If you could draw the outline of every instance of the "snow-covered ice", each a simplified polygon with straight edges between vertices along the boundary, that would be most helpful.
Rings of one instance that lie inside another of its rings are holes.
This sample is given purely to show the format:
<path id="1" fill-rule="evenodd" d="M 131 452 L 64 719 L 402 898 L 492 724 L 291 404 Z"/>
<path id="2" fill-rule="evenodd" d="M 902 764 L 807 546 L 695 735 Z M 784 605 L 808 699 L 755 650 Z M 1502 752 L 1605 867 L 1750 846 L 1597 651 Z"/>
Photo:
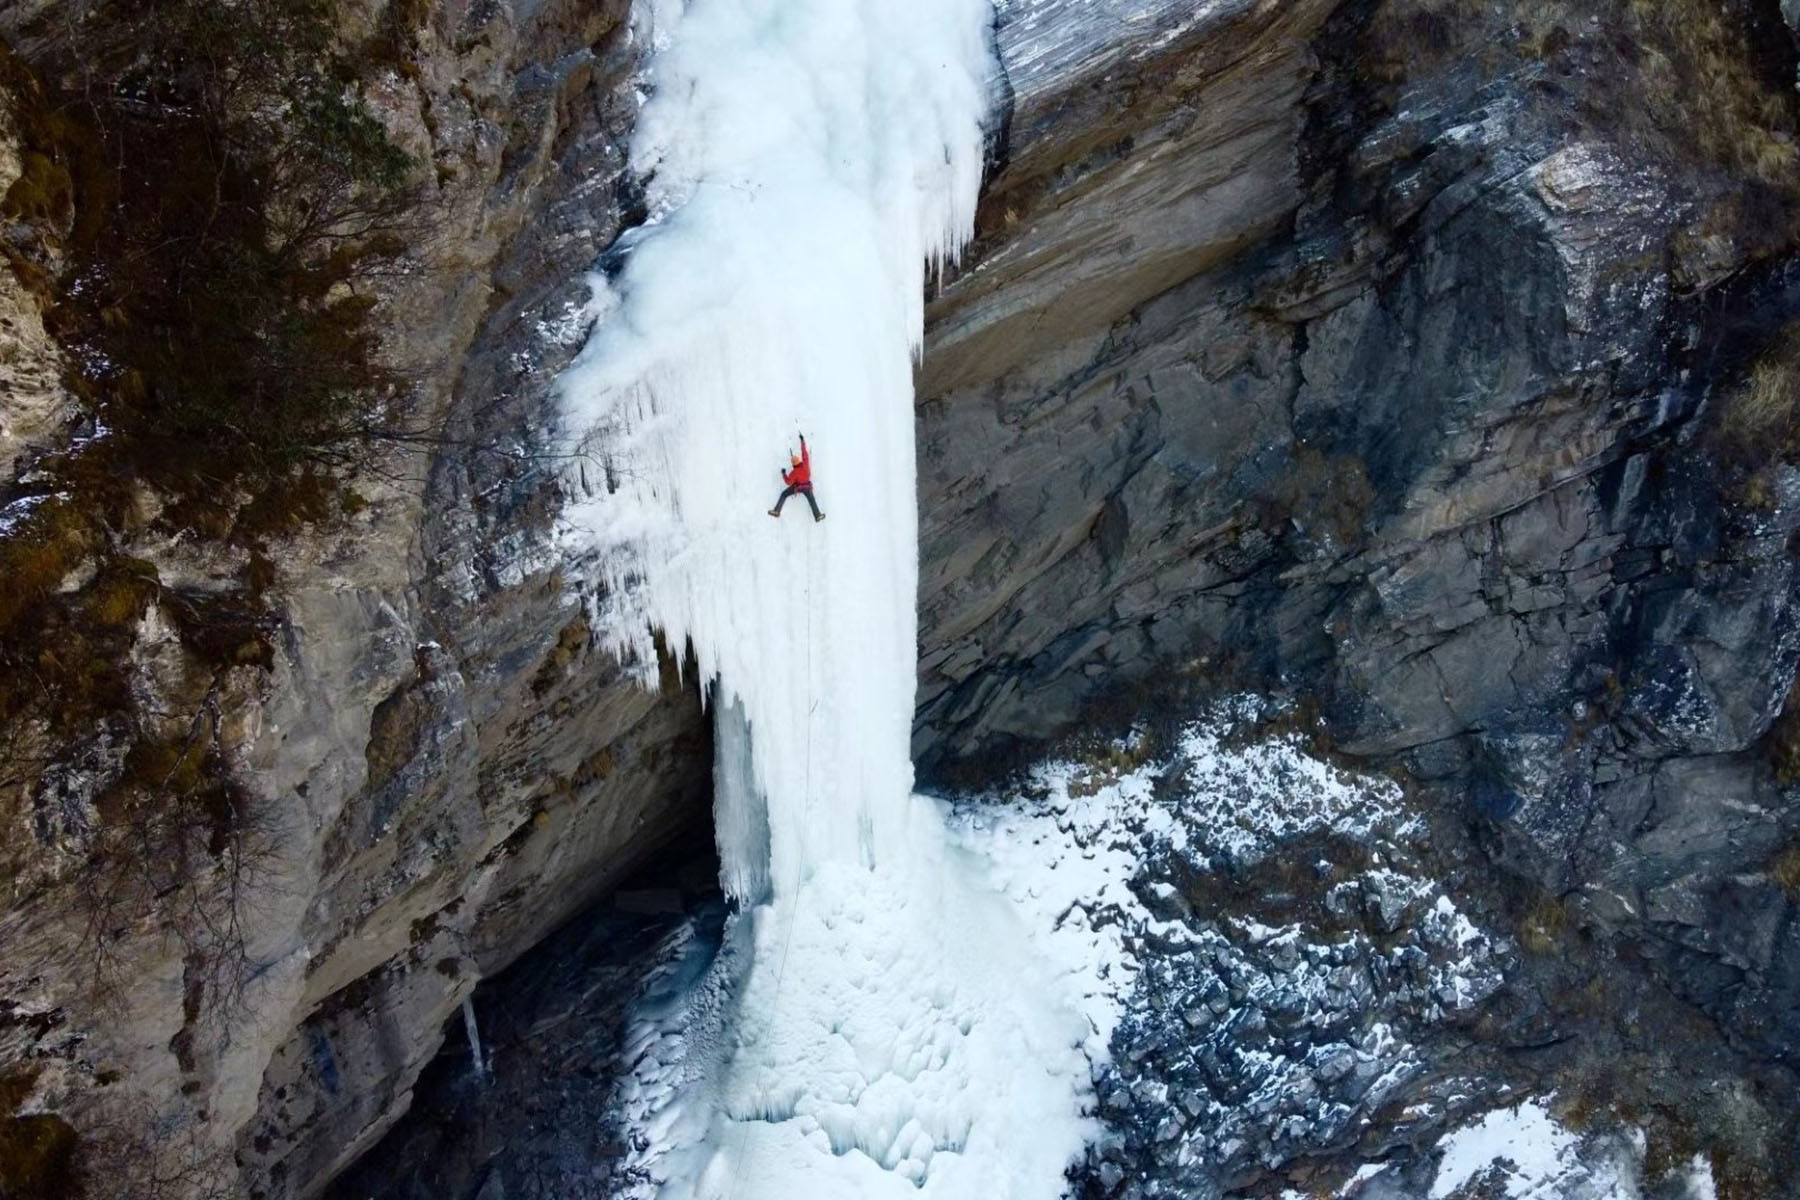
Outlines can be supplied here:
<path id="1" fill-rule="evenodd" d="M 67 498 L 62 492 L 53 495 L 41 494 L 24 496 L 0 508 L 0 536 L 7 536 L 14 532 L 39 506 L 50 500 L 63 500 Z"/>
<path id="2" fill-rule="evenodd" d="M 1241 697 L 1223 705 L 1208 719 L 1189 726 L 1181 747 L 1186 787 L 1193 800 L 1187 822 L 1204 841 L 1204 856 L 1216 865 L 1226 862 L 1242 867 L 1254 863 L 1295 837 L 1329 830 L 1339 836 L 1363 841 L 1379 831 L 1388 838 L 1406 839 L 1419 828 L 1417 820 L 1396 820 L 1400 789 L 1388 780 L 1348 776 L 1305 749 L 1303 739 L 1294 733 L 1264 738 L 1252 745 L 1232 749 L 1225 744 L 1235 731 L 1273 712 L 1268 701 L 1254 697 Z"/>
<path id="3" fill-rule="evenodd" d="M 1457 1200 L 1462 1196 L 1512 1200 L 1642 1200 L 1646 1193 L 1641 1181 L 1647 1142 L 1642 1131 L 1629 1128 L 1581 1135 L 1559 1122 L 1551 1112 L 1549 1097 L 1527 1099 L 1512 1107 L 1495 1109 L 1440 1138 L 1436 1150 L 1441 1157 L 1425 1194 L 1431 1200 Z M 1414 1195 L 1413 1187 L 1394 1180 L 1386 1163 L 1366 1163 L 1332 1193 L 1337 1200 Z M 1713 1200 L 1715 1193 L 1710 1164 L 1702 1154 L 1669 1183 L 1683 1190 L 1653 1189 L 1657 1196 L 1682 1196 L 1684 1200 Z M 1302 1193 L 1290 1190 L 1282 1193 L 1282 1200 L 1305 1200 Z"/>
<path id="4" fill-rule="evenodd" d="M 1687 1167 L 1685 1182 L 1688 1193 L 1687 1200 L 1717 1200 L 1717 1188 L 1710 1161 L 1704 1154 L 1696 1154 Z"/>
<path id="5" fill-rule="evenodd" d="M 1122 1003 L 1136 972 L 1133 944 L 1153 922 L 1130 886 L 1141 865 L 1141 834 L 1146 818 L 1157 824 L 1160 810 L 1149 801 L 1154 772 L 1150 765 L 1124 774 L 1101 789 L 1070 788 L 1080 769 L 1072 764 L 1054 763 L 1037 772 L 1038 798 L 998 797 L 949 809 L 952 836 L 967 852 L 982 861 L 988 882 L 1012 900 L 1031 938 L 1077 1002 L 1088 1029 L 1083 1050 L 1094 1065 L 1104 1063 Z"/>
<path id="6" fill-rule="evenodd" d="M 1448 1196 L 1479 1174 L 1497 1169 L 1506 1176 L 1508 1196 L 1518 1196 L 1561 1173 L 1564 1161 L 1572 1159 L 1580 1139 L 1555 1122 L 1542 1102 L 1530 1101 L 1511 1109 L 1500 1109 L 1489 1113 L 1476 1122 L 1447 1136 L 1441 1144 L 1442 1159 L 1431 1192 L 1433 1200 Z"/>

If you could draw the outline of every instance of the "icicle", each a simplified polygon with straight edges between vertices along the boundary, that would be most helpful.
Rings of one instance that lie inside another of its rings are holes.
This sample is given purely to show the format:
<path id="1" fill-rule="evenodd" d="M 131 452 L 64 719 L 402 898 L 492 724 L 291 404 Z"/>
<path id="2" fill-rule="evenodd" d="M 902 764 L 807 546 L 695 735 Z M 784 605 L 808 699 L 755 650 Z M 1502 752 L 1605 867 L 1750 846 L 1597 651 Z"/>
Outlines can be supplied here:
<path id="1" fill-rule="evenodd" d="M 747 904 L 768 898 L 770 836 L 767 804 L 755 788 L 750 731 L 741 701 L 735 696 L 715 709 L 715 824 L 721 862 L 721 885 L 728 896 Z"/>
<path id="2" fill-rule="evenodd" d="M 465 996 L 462 1002 L 462 1015 L 475 1075 L 478 1080 L 485 1080 L 488 1076 L 488 1065 L 484 1060 L 471 993 Z"/>

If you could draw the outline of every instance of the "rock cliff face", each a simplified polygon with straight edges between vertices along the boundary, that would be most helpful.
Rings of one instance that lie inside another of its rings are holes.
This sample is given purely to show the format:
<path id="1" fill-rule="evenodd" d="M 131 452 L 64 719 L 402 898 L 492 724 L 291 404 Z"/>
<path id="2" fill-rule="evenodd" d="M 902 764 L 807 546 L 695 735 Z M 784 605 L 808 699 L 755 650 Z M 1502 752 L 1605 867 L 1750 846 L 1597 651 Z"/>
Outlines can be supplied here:
<path id="1" fill-rule="evenodd" d="M 1532 909 L 1566 944 L 1705 1016 L 1693 1025 L 1788 1119 L 1800 1046 L 1794 721 L 1784 710 L 1800 653 L 1789 539 L 1800 518 L 1793 426 L 1796 208 L 1792 45 L 1774 0 L 1524 5 L 1434 0 L 1234 0 L 1206 6 L 1014 0 L 997 15 L 1004 107 L 975 247 L 934 298 L 920 384 L 921 654 L 916 753 L 928 778 L 991 775 L 1043 740 L 1175 697 L 1248 686 L 1310 697 L 1337 751 L 1398 772 L 1479 864 L 1464 873 L 1499 911 Z M 554 375 L 580 345 L 585 273 L 634 214 L 623 166 L 636 54 L 620 4 L 454 2 L 432 7 L 413 67 L 376 100 L 405 143 L 438 168 L 433 227 L 379 311 L 389 349 L 416 376 L 424 449 L 399 449 L 364 481 L 370 507 L 333 530 L 295 537 L 279 565 L 269 666 L 230 678 L 233 763 L 268 813 L 272 863 L 243 912 L 248 983 L 229 1021 L 196 1002 L 182 945 L 153 910 L 106 932 L 123 967 L 110 1008 L 90 995 L 80 828 L 108 770 L 104 737 L 59 745 L 37 730 L 30 772 L 6 772 L 0 1074 L 28 1080 L 15 1108 L 60 1112 L 98 1149 L 156 1125 L 175 1192 L 209 1173 L 252 1196 L 311 1196 L 399 1117 L 461 1000 L 703 813 L 710 749 L 692 692 L 641 693 L 594 644 L 552 542 L 562 464 L 547 456 Z M 1 452 L 16 471 L 68 410 L 23 289 L 17 289 Z M 144 706 L 192 686 L 155 605 L 133 633 Z M 224 586 L 204 547 L 157 543 L 146 527 L 130 551 L 198 588 Z M 29 58 L 30 12 L 0 26 Z"/>
<path id="2" fill-rule="evenodd" d="M 1551 911 L 1571 953 L 1600 954 L 1707 1015 L 1700 1058 L 1722 1041 L 1786 1121 L 1796 1059 L 1792 783 L 1785 709 L 1794 677 L 1793 470 L 1785 447 L 1794 391 L 1784 340 L 1793 315 L 1791 43 L 1773 6 L 1726 6 L 1693 22 L 1649 4 L 1598 8 L 1388 4 L 1234 6 L 1100 57 L 1086 87 L 1046 102 L 1028 64 L 1016 78 L 1007 157 L 986 191 L 981 254 L 939 298 L 921 388 L 924 649 L 916 752 L 945 771 L 1103 706 L 1230 680 L 1309 696 L 1340 753 L 1402 769 L 1439 819 L 1476 839 L 1503 907 Z M 1577 1037 L 1562 984 L 1518 982 Z M 1672 70 L 1710 97 L 1650 98 L 1642 86 Z M 1749 415 L 1761 387 L 1780 394 L 1780 431 Z"/>
<path id="3" fill-rule="evenodd" d="M 228 923 L 237 988 L 228 998 L 164 905 L 150 901 L 98 929 L 86 833 L 106 783 L 122 769 L 105 735 L 58 744 L 45 726 L 10 730 L 5 792 L 7 906 L 0 916 L 0 1054 L 9 1108 L 65 1113 L 84 1140 L 77 1157 L 103 1192 L 123 1179 L 133 1194 L 312 1194 L 406 1108 L 411 1081 L 437 1050 L 442 1024 L 473 987 L 609 887 L 647 851 L 703 818 L 711 750 L 692 691 L 643 692 L 590 645 L 579 597 L 563 583 L 548 547 L 559 463 L 538 455 L 550 381 L 577 344 L 583 275 L 620 227 L 622 146 L 633 112 L 622 4 L 434 5 L 408 74 L 393 73 L 373 102 L 408 150 L 435 167 L 436 186 L 405 272 L 384 288 L 379 316 L 388 354 L 417 381 L 417 443 L 382 452 L 357 483 L 367 507 L 281 545 L 264 628 L 271 632 L 267 669 L 241 669 L 207 697 L 229 724 L 229 764 L 261 815 L 254 878 L 198 878 L 196 907 Z M 136 712 L 187 713 L 196 670 L 159 604 L 132 631 Z M 149 527 L 116 535 L 171 590 L 228 594 L 242 558 Z M 5 449 L 30 473 L 29 446 L 69 398 L 8 391 Z M 24 344 L 5 368 L 23 378 L 54 352 L 33 311 L 6 331 Z M 13 13 L 4 31 L 32 54 L 32 13 Z"/>
<path id="4" fill-rule="evenodd" d="M 964 759 L 1073 719 L 1110 693 L 1187 676 L 1299 690 L 1317 699 L 1342 752 L 1404 765 L 1426 793 L 1486 831 L 1496 866 L 1563 898 L 1578 922 L 1622 937 L 1755 1052 L 1792 1063 L 1796 996 L 1781 947 L 1794 932 L 1792 899 L 1769 871 L 1800 817 L 1779 765 L 1797 649 L 1790 535 L 1800 517 L 1780 431 L 1757 451 L 1737 439 L 1757 387 L 1778 377 L 1795 294 L 1782 254 L 1792 235 L 1792 47 L 1772 6 L 1732 6 L 1686 30 L 1639 4 L 1577 17 L 1549 6 L 1238 5 L 1101 60 L 1075 100 L 1043 98 L 1029 64 L 1016 87 L 1008 158 L 986 193 L 982 254 L 939 299 L 921 387 L 924 654 L 917 752 L 927 764 Z M 1626 64 L 1636 54 L 1724 71 L 1694 108 L 1645 98 Z M 1751 938 L 1721 937 L 1724 912 L 1753 914 Z"/>

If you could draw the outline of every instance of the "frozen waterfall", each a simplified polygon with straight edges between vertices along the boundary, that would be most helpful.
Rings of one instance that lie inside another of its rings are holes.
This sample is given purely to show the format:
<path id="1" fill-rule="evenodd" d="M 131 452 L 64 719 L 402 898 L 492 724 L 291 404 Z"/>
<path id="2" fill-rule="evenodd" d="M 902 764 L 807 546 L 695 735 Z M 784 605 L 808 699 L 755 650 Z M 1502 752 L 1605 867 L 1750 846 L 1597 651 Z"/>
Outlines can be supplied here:
<path id="1" fill-rule="evenodd" d="M 649 1169 L 664 1196 L 734 1198 L 1055 1197 L 1086 1135 L 1087 1027 L 1030 947 L 1014 910 L 953 847 L 934 803 L 913 795 L 909 743 L 915 689 L 917 552 L 912 371 L 921 343 L 926 272 L 952 258 L 973 227 L 988 98 L 990 13 L 984 0 L 660 0 L 636 14 L 652 52 L 632 164 L 647 181 L 650 222 L 621 239 L 617 273 L 595 282 L 597 327 L 563 385 L 565 421 L 583 448 L 568 536 L 602 576 L 605 630 L 617 650 L 653 675 L 652 629 L 693 650 L 717 720 L 717 825 L 726 889 L 744 905 L 736 929 L 749 963 L 721 991 L 719 1037 L 688 1048 Z M 822 524 L 798 503 L 778 522 L 767 515 L 800 432 L 811 444 Z"/>

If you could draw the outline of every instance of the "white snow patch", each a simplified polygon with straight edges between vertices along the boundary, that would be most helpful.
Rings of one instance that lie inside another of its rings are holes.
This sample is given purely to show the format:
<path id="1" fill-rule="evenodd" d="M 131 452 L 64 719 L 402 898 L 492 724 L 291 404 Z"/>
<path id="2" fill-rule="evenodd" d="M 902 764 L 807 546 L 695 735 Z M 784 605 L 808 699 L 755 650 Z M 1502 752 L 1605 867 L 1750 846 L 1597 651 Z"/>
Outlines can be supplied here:
<path id="1" fill-rule="evenodd" d="M 7 536 L 14 532 L 41 504 L 53 499 L 60 500 L 68 498 L 66 493 L 32 495 L 19 498 L 0 508 L 0 537 Z"/>
<path id="2" fill-rule="evenodd" d="M 1464 948 L 1485 937 L 1457 908 L 1447 895 L 1439 895 L 1428 918 L 1442 928 L 1458 948 Z"/>
<path id="3" fill-rule="evenodd" d="M 541 340 L 550 344 L 567 347 L 580 344 L 601 315 L 594 302 L 583 304 L 566 301 L 555 315 L 539 320 L 536 324 L 536 331 Z"/>
<path id="4" fill-rule="evenodd" d="M 1717 1188 L 1710 1161 L 1705 1154 L 1696 1154 L 1687 1167 L 1686 1185 L 1688 1192 L 1688 1200 L 1717 1200 Z"/>
<path id="5" fill-rule="evenodd" d="M 984 860 L 989 882 L 1013 902 L 1042 959 L 1052 965 L 1064 987 L 1076 997 L 1089 1030 L 1082 1049 L 1096 1069 L 1107 1061 L 1109 1043 L 1137 970 L 1133 944 L 1153 922 L 1129 885 L 1140 868 L 1142 831 L 1147 824 L 1167 826 L 1168 820 L 1151 795 L 1157 768 L 1148 765 L 1096 790 L 1071 795 L 1070 784 L 1081 772 L 1075 764 L 1059 763 L 1039 769 L 1033 780 L 1042 791 L 1040 799 L 1013 798 L 961 805 L 947 812 L 952 836 L 960 846 Z"/>
<path id="6" fill-rule="evenodd" d="M 1350 775 L 1307 751 L 1299 734 L 1278 735 L 1245 747 L 1231 748 L 1224 743 L 1236 725 L 1263 714 L 1264 702 L 1246 698 L 1189 727 L 1179 749 L 1194 807 L 1184 810 L 1184 820 L 1198 833 L 1209 856 L 1242 865 L 1254 864 L 1286 840 L 1325 830 L 1353 839 L 1367 839 L 1378 833 L 1391 837 L 1407 837 L 1416 823 L 1398 818 L 1400 790 L 1390 781 Z"/>
<path id="7" fill-rule="evenodd" d="M 1384 779 L 1336 773 L 1288 736 L 1254 741 L 1234 722 L 1259 705 L 1241 702 L 1186 727 L 1172 752 L 1129 769 L 1070 761 L 1041 765 L 1016 793 L 946 803 L 915 797 L 911 861 L 814 863 L 793 902 L 782 888 L 736 923 L 712 972 L 696 983 L 655 984 L 656 998 L 640 1007 L 625 1064 L 632 1078 L 623 1099 L 641 1185 L 626 1197 L 717 1195 L 733 1175 L 740 1196 L 906 1196 L 985 1195 L 1051 1197 L 1061 1193 L 1060 1164 L 1089 1127 L 1077 1116 L 1087 1078 L 1108 1069 L 1111 1041 L 1138 979 L 1145 945 L 1191 945 L 1203 958 L 1252 946 L 1263 956 L 1292 946 L 1296 964 L 1282 976 L 1310 1004 L 1319 1003 L 1335 979 L 1334 956 L 1318 954 L 1305 926 L 1187 912 L 1184 895 L 1164 879 L 1175 846 L 1201 864 L 1213 850 L 1208 823 L 1227 811 L 1279 813 L 1283 836 L 1303 836 L 1340 817 L 1379 837 L 1408 824 L 1397 790 Z M 1419 902 L 1421 932 L 1434 955 L 1431 982 L 1450 1009 L 1491 993 L 1495 942 L 1435 888 L 1387 867 L 1345 882 L 1354 894 L 1364 878 Z M 721 840 L 754 848 L 777 809 L 759 804 L 729 763 L 753 750 L 753 731 L 736 702 L 719 706 Z M 1376 1106 L 1418 1073 L 1420 1054 L 1389 1021 L 1379 1020 L 1345 1046 L 1359 1064 L 1380 1064 L 1366 1094 Z M 1310 1082 L 1316 1062 L 1238 1049 L 1231 1068 L 1254 1087 L 1238 1106 L 1265 1105 Z M 1281 852 L 1274 836 L 1238 844 L 1257 856 Z M 1398 863 L 1405 848 L 1385 841 L 1385 851 Z M 756 885 L 727 876 L 737 895 Z M 1250 986 L 1266 992 L 1272 981 L 1258 973 Z M 1198 777 L 1224 794 L 1194 789 Z"/>
<path id="8" fill-rule="evenodd" d="M 1630 1161 L 1583 1161 L 1581 1138 L 1555 1120 L 1542 1100 L 1528 1100 L 1513 1108 L 1492 1111 L 1473 1124 L 1444 1136 L 1439 1145 L 1442 1157 L 1430 1194 L 1431 1200 L 1444 1200 L 1472 1181 L 1498 1174 L 1508 1200 L 1639 1200 Z"/>
<path id="9" fill-rule="evenodd" d="M 1441 1144 L 1443 1155 L 1430 1195 L 1435 1200 L 1442 1200 L 1483 1171 L 1499 1165 L 1508 1175 L 1507 1195 L 1515 1198 L 1560 1173 L 1565 1161 L 1572 1158 L 1579 1140 L 1552 1119 L 1547 1109 L 1535 1100 L 1511 1109 L 1494 1110 L 1470 1126 L 1446 1136 Z"/>
<path id="10" fill-rule="evenodd" d="M 1387 1164 L 1380 1162 L 1369 1162 L 1362 1165 L 1339 1189 L 1336 1194 L 1340 1200 L 1352 1200 L 1360 1194 L 1364 1184 L 1386 1170 Z M 1292 1189 L 1285 1189 L 1281 1195 L 1281 1200 L 1317 1200 L 1317 1193 L 1305 1193 Z"/>

